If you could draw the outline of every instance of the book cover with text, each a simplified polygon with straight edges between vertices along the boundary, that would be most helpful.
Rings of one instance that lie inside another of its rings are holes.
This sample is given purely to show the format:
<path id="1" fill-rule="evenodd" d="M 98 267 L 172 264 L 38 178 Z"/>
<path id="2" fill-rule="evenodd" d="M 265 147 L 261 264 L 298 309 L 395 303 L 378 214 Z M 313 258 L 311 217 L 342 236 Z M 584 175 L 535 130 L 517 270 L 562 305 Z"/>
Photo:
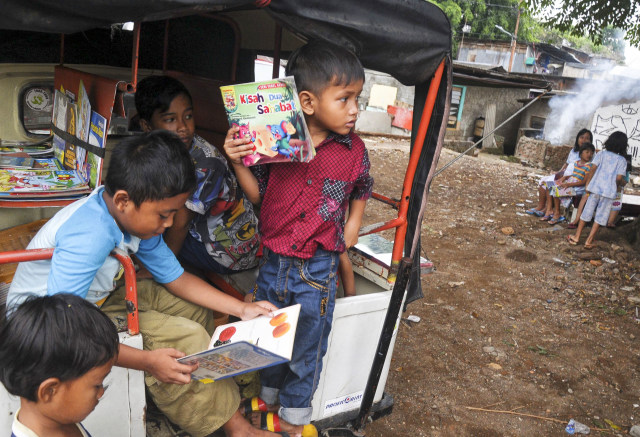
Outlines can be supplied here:
<path id="1" fill-rule="evenodd" d="M 243 164 L 247 166 L 280 162 L 307 162 L 315 156 L 315 150 L 300 105 L 293 76 L 279 79 L 220 87 L 228 120 L 231 127 L 238 126 L 240 130 L 237 137 L 249 137 L 254 148 L 252 154 L 243 158 Z"/>

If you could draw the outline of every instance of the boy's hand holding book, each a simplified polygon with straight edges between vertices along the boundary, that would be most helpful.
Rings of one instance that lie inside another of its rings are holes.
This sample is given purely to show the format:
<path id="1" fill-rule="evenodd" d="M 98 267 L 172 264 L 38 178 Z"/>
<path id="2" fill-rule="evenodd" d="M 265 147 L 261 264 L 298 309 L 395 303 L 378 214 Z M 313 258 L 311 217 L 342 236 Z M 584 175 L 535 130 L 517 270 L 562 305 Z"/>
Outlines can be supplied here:
<path id="1" fill-rule="evenodd" d="M 177 359 L 187 355 L 173 348 L 163 348 L 154 350 L 148 352 L 147 366 L 144 370 L 151 374 L 159 381 L 164 383 L 179 384 L 187 384 L 191 382 L 191 373 L 198 369 L 198 364 L 187 364 L 178 362 Z"/>
<path id="2" fill-rule="evenodd" d="M 243 166 L 242 159 L 243 157 L 251 154 L 253 149 L 250 138 L 247 136 L 236 139 L 233 138 L 239 131 L 239 126 L 234 126 L 229 129 L 226 136 L 224 144 L 224 150 L 234 166 Z"/>
<path id="3" fill-rule="evenodd" d="M 259 302 L 244 303 L 240 316 L 241 320 L 250 320 L 258 316 L 263 315 L 269 317 L 273 317 L 273 312 L 279 310 L 276 306 L 271 303 L 267 301 L 257 301 Z"/>

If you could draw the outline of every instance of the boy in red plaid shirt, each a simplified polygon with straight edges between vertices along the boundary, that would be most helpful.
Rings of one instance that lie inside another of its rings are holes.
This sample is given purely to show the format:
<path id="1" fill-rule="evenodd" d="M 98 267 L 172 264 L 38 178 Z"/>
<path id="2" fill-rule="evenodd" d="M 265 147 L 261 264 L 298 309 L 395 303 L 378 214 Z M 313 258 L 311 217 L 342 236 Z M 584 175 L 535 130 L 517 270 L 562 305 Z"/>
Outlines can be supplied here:
<path id="1" fill-rule="evenodd" d="M 258 300 L 267 299 L 279 308 L 300 303 L 301 309 L 291 362 L 261 371 L 262 388 L 261 397 L 269 405 L 279 405 L 278 416 L 262 414 L 262 423 L 279 421 L 281 429 L 291 435 L 307 435 L 305 425 L 310 423 L 312 412 L 311 402 L 319 377 L 331 327 L 337 282 L 338 258 L 346 249 L 356 244 L 366 202 L 371 195 L 373 180 L 369 174 L 370 163 L 363 141 L 352 132 L 358 115 L 358 99 L 364 83 L 364 70 L 356 56 L 344 48 L 322 42 L 311 42 L 292 53 L 287 66 L 287 76 L 294 76 L 302 109 L 317 153 L 309 163 L 281 163 L 245 168 L 240 158 L 251 153 L 251 146 L 243 139 L 233 140 L 233 130 L 226 138 L 224 148 L 232 162 L 239 182 L 250 201 L 261 204 L 259 228 L 263 239 L 264 253 L 254 296 Z M 345 223 L 347 207 L 350 214 Z"/>

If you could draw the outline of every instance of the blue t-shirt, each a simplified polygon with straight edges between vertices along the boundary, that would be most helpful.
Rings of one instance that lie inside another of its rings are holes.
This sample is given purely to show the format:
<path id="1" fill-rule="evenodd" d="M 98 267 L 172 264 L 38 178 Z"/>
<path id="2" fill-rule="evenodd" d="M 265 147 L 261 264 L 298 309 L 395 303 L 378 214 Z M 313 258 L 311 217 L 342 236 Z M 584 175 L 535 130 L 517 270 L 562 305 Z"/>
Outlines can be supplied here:
<path id="1" fill-rule="evenodd" d="M 159 283 L 171 282 L 181 276 L 184 271 L 171 251 L 160 236 L 144 240 L 121 231 L 114 218 L 110 214 L 103 198 L 104 187 L 98 187 L 90 196 L 73 203 L 60 211 L 44 225 L 28 245 L 27 249 L 48 248 L 55 248 L 52 259 L 20 263 L 10 287 L 7 299 L 8 313 L 30 296 L 52 295 L 61 292 L 74 294 L 100 305 L 115 287 L 115 280 L 121 276 L 122 268 L 119 262 L 108 254 L 117 247 L 130 255 L 135 254 Z"/>
<path id="2" fill-rule="evenodd" d="M 604 150 L 596 154 L 592 162 L 597 167 L 593 176 L 586 189 L 588 192 L 600 195 L 607 198 L 615 199 L 617 191 L 616 179 L 618 175 L 626 175 L 627 164 L 626 159 L 622 156 L 606 150 Z"/>

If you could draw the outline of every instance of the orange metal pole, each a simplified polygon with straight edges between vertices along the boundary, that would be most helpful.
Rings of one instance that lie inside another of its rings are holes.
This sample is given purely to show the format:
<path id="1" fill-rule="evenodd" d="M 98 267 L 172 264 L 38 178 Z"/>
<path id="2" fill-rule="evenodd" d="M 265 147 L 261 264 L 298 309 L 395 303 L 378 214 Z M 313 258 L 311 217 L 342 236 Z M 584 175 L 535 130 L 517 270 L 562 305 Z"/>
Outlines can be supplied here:
<path id="1" fill-rule="evenodd" d="M 407 228 L 407 216 L 412 185 L 428 128 L 442 77 L 444 70 L 445 60 L 443 59 L 433 76 L 429 88 L 418 130 L 403 183 L 403 188 L 398 215 L 398 226 L 396 230 L 392 255 L 391 269 L 388 280 L 393 280 L 401 259 L 402 255 Z"/>
<path id="2" fill-rule="evenodd" d="M 116 248 L 111 252 L 111 256 L 115 257 L 122 265 L 124 269 L 125 283 L 126 290 L 125 295 L 126 308 L 127 312 L 128 332 L 131 335 L 137 335 L 139 331 L 138 302 L 137 293 L 137 287 L 135 267 L 130 257 L 123 251 L 120 249 Z"/>
<path id="3" fill-rule="evenodd" d="M 125 297 L 128 317 L 128 331 L 130 335 L 137 335 L 139 331 L 137 288 L 136 280 L 135 267 L 130 257 L 123 251 L 116 248 L 111 252 L 111 256 L 115 257 L 122 265 L 124 269 L 125 279 L 126 293 Z M 14 251 L 0 252 L 0 264 L 15 263 L 51 259 L 54 252 L 53 248 L 45 249 L 29 249 Z"/>
<path id="4" fill-rule="evenodd" d="M 138 68 L 139 53 L 140 33 L 141 29 L 140 28 L 141 25 L 140 22 L 135 22 L 134 25 L 133 37 L 132 70 L 132 74 L 131 85 L 133 86 L 133 90 L 135 90 L 137 86 Z"/>

